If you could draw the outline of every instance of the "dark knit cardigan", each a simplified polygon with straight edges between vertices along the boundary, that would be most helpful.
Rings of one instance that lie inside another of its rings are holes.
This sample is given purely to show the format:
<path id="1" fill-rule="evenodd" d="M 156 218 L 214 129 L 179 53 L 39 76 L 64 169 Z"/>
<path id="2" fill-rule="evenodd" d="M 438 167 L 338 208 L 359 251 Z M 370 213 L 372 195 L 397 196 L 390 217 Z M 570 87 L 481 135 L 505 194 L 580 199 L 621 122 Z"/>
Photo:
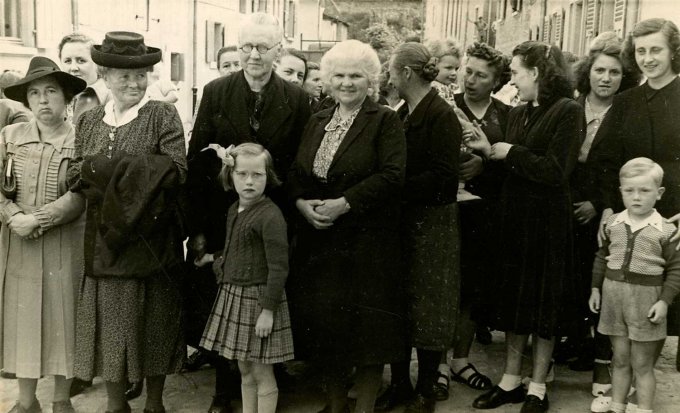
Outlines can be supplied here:
<path id="1" fill-rule="evenodd" d="M 227 220 L 225 247 L 221 257 L 216 260 L 214 267 L 218 283 L 227 283 L 242 286 L 250 286 L 262 284 L 266 284 L 265 294 L 258 299 L 263 309 L 275 310 L 281 300 L 288 272 L 288 246 L 286 228 L 286 223 L 280 210 L 268 197 L 238 213 L 238 202 L 234 203 L 229 209 Z"/>

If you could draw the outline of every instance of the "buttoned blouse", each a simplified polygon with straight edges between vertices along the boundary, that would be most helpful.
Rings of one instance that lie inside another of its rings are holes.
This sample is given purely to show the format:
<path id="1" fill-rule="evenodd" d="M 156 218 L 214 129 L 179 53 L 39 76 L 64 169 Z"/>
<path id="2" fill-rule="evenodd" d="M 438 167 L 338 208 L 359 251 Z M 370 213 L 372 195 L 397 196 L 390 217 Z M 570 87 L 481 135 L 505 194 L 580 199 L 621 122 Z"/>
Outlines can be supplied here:
<path id="1" fill-rule="evenodd" d="M 313 164 L 313 174 L 318 178 L 325 181 L 332 162 L 335 155 L 347 132 L 353 123 L 361 108 L 361 105 L 351 113 L 349 117 L 343 120 L 340 115 L 338 106 L 335 111 L 331 120 L 325 127 L 325 134 L 317 152 Z"/>
<path id="2" fill-rule="evenodd" d="M 26 126 L 25 130 L 14 137 L 6 136 L 7 141 L 7 151 L 13 159 L 13 169 L 16 178 L 17 186 L 16 202 L 21 205 L 38 207 L 56 200 L 68 190 L 63 181 L 68 165 L 68 160 L 74 157 L 74 134 L 73 127 L 65 122 L 49 136 L 39 134 L 36 121 L 32 120 Z M 61 175 L 63 182 L 58 182 Z"/>
<path id="3" fill-rule="evenodd" d="M 584 141 L 581 146 L 579 153 L 578 160 L 581 163 L 585 163 L 593 143 L 595 137 L 602 121 L 611 107 L 610 105 L 600 112 L 595 112 L 593 111 L 587 98 L 585 100 L 585 116 L 587 125 L 586 136 Z"/>

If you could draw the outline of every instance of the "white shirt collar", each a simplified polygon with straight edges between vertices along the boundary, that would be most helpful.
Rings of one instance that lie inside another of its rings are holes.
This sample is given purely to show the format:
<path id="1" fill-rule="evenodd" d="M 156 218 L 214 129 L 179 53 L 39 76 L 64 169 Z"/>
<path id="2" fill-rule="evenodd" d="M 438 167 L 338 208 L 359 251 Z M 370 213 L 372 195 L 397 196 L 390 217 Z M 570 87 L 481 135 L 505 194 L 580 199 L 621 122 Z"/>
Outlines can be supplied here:
<path id="1" fill-rule="evenodd" d="M 107 102 L 104 107 L 105 113 L 103 120 L 106 124 L 115 127 L 120 127 L 128 123 L 137 118 L 139 110 L 146 104 L 149 100 L 148 96 L 144 96 L 141 101 L 137 104 L 131 107 L 117 123 L 114 113 L 114 100 L 112 99 Z"/>
<path id="2" fill-rule="evenodd" d="M 647 226 L 647 225 L 651 226 L 659 231 L 663 231 L 663 218 L 654 208 L 654 212 L 648 217 L 642 221 L 635 223 L 632 222 L 628 213 L 627 209 L 617 215 L 612 223 L 612 226 L 622 223 L 624 223 L 630 226 L 632 231 L 634 232 Z"/>

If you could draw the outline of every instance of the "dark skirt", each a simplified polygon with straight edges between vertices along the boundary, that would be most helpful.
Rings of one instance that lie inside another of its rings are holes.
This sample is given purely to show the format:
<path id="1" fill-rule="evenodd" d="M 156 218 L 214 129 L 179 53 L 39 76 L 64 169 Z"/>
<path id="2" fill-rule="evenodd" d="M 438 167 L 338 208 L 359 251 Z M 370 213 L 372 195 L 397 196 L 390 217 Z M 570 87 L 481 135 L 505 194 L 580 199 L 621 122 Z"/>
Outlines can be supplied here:
<path id="1" fill-rule="evenodd" d="M 484 325 L 488 325 L 490 321 L 488 310 L 491 303 L 489 303 L 488 286 L 493 284 L 495 273 L 494 261 L 489 259 L 489 252 L 498 250 L 496 235 L 493 231 L 498 227 L 497 200 L 479 199 L 459 202 L 459 213 L 461 245 L 461 261 L 460 310 L 470 311 L 470 317 L 475 321 Z"/>
<path id="2" fill-rule="evenodd" d="M 401 361 L 407 358 L 403 298 L 403 285 L 399 264 L 399 240 L 397 231 L 381 228 L 332 228 L 324 230 L 317 230 L 306 224 L 301 224 L 296 233 L 294 253 L 287 286 L 296 354 L 297 358 L 323 363 L 336 363 L 356 365 L 382 364 Z"/>
<path id="3" fill-rule="evenodd" d="M 502 194 L 500 243 L 499 256 L 489 256 L 490 261 L 499 258 L 500 265 L 496 283 L 490 288 L 496 299 L 495 316 L 492 325 L 496 329 L 521 335 L 536 334 L 545 339 L 573 334 L 578 318 L 578 298 L 573 262 L 572 228 L 573 214 L 568 188 L 555 188 L 539 185 L 517 177 L 511 177 L 506 182 Z"/>
<path id="4" fill-rule="evenodd" d="M 407 293 L 410 346 L 428 350 L 442 351 L 447 349 L 453 340 L 459 306 L 460 284 L 460 246 L 458 222 L 458 205 L 454 203 L 441 206 L 419 206 L 405 207 L 403 213 L 403 225 L 402 242 L 404 253 Z"/>
<path id="5" fill-rule="evenodd" d="M 105 278 L 85 277 L 81 288 L 76 321 L 76 345 L 75 376 L 87 380 L 100 375 L 106 381 L 119 382 L 124 381 L 137 382 L 146 377 L 177 373 L 181 369 L 187 353 L 183 335 L 181 298 L 175 277 L 162 271 L 141 279 Z"/>

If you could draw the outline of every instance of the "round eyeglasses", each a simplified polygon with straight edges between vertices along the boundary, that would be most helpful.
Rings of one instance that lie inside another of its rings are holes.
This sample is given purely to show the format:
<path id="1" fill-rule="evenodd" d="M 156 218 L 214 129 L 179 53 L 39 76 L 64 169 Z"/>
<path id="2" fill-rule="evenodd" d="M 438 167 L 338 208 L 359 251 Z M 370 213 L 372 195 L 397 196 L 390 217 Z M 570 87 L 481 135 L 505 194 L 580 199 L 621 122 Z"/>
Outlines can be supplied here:
<path id="1" fill-rule="evenodd" d="M 239 49 L 243 51 L 245 53 L 251 53 L 254 48 L 260 54 L 264 54 L 268 52 L 270 50 L 278 46 L 280 44 L 278 43 L 270 47 L 269 47 L 264 44 L 260 44 L 254 45 L 248 43 L 243 45 L 242 45 Z"/>

